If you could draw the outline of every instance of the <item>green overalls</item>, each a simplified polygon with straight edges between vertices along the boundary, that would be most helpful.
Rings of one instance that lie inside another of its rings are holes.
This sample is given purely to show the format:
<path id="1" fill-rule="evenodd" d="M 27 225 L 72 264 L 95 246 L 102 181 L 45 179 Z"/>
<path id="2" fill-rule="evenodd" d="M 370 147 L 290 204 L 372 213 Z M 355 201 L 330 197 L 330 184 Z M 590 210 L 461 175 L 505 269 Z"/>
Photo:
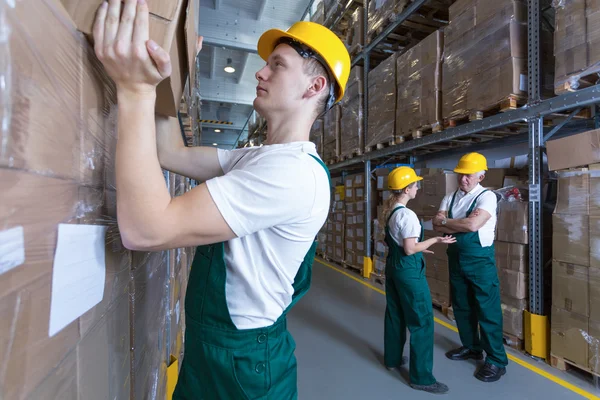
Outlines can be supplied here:
<path id="1" fill-rule="evenodd" d="M 309 289 L 313 262 L 317 245 L 315 241 L 306 255 L 298 271 L 293 284 L 294 292 L 291 303 L 278 320 L 272 326 L 256 329 L 238 330 L 231 320 L 226 299 L 226 266 L 224 258 L 224 243 L 220 243 L 198 247 L 191 269 L 185 302 L 186 327 L 184 356 L 173 400 L 288 400 L 297 399 L 297 366 L 294 354 L 295 343 L 286 326 L 286 315 L 291 308 Z M 329 177 L 329 172 L 321 160 L 309 154 L 324 167 Z"/>
<path id="2" fill-rule="evenodd" d="M 384 362 L 387 367 L 398 367 L 402 359 L 404 346 L 406 341 L 406 329 L 410 330 L 410 380 L 412 384 L 425 386 L 435 384 L 436 380 L 432 374 L 433 362 L 434 326 L 431 293 L 425 275 L 425 262 L 422 252 L 407 256 L 403 248 L 394 242 L 389 229 L 389 222 L 393 214 L 404 206 L 399 206 L 394 209 L 388 218 L 385 230 L 385 241 L 389 248 L 386 263 L 386 297 L 387 303 L 385 319 L 384 344 Z M 421 226 L 421 235 L 419 241 L 423 240 L 424 232 Z"/>
<path id="3" fill-rule="evenodd" d="M 485 350 L 487 357 L 485 361 L 500 367 L 505 367 L 508 362 L 503 343 L 503 319 L 501 305 L 498 274 L 497 276 L 494 246 L 482 247 L 478 232 L 455 233 L 456 243 L 449 245 L 447 252 L 449 261 L 449 266 L 451 290 L 451 300 L 460 337 L 463 346 L 474 351 L 480 351 Z M 473 200 L 466 214 L 467 219 L 472 212 L 479 198 L 489 190 L 485 190 Z M 448 213 L 448 218 L 453 219 L 452 211 L 458 190 L 453 196 Z"/>

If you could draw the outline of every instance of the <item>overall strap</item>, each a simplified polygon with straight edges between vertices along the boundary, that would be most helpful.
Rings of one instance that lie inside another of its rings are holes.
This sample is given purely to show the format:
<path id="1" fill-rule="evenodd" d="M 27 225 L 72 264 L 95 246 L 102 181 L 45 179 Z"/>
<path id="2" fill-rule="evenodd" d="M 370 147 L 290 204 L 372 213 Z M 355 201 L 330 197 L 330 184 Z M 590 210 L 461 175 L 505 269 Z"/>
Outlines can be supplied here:
<path id="1" fill-rule="evenodd" d="M 329 170 L 322 160 L 318 157 L 312 154 L 309 154 L 312 158 L 316 160 L 324 169 L 326 172 L 328 179 L 331 185 L 331 178 Z"/>
<path id="2" fill-rule="evenodd" d="M 478 195 L 476 197 L 469 208 L 466 215 L 469 216 L 475 208 L 475 206 L 480 197 L 485 193 L 491 190 L 488 189 L 486 189 L 483 191 Z"/>
<path id="3" fill-rule="evenodd" d="M 448 217 L 449 219 L 453 219 L 453 215 L 452 211 L 454 204 L 456 196 L 458 192 L 458 188 L 453 195 L 451 202 L 449 206 L 448 213 Z"/>
<path id="4" fill-rule="evenodd" d="M 391 218 L 396 211 L 400 209 L 405 208 L 404 206 L 399 206 L 395 208 L 394 208 L 388 217 L 387 221 L 386 222 L 386 226 L 388 225 Z"/>

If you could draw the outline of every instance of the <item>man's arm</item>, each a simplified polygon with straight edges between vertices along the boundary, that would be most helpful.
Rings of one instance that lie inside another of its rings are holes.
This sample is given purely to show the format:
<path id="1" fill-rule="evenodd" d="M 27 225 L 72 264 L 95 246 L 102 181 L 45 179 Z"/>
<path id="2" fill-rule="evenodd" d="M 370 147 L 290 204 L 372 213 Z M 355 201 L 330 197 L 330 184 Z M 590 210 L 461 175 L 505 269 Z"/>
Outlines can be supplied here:
<path id="1" fill-rule="evenodd" d="M 186 147 L 183 142 L 180 132 L 179 125 L 177 119 L 163 117 L 156 115 L 156 129 L 158 157 L 160 164 L 163 168 L 175 173 L 203 182 L 218 176 L 223 175 L 223 171 L 219 162 L 216 148 L 195 146 L 196 147 Z"/>
<path id="2" fill-rule="evenodd" d="M 476 209 L 468 218 L 458 219 L 446 219 L 446 223 L 442 224 L 440 219 L 436 218 L 433 223 L 435 231 L 442 232 L 449 231 L 449 233 L 466 232 L 476 232 L 484 226 L 487 221 L 491 218 L 491 214 L 487 211 L 482 209 Z"/>
<path id="3" fill-rule="evenodd" d="M 170 55 L 149 39 L 149 14 L 146 2 L 126 0 L 121 16 L 121 0 L 110 0 L 110 4 L 103 3 L 98 10 L 94 31 L 96 53 L 109 75 L 116 82 L 118 101 L 118 136 L 116 158 L 116 173 L 118 220 L 123 242 L 126 247 L 135 250 L 157 250 L 216 242 L 233 238 L 235 235 L 218 210 L 205 185 L 200 186 L 180 197 L 172 200 L 165 185 L 157 154 L 155 117 L 156 85 L 171 73 Z"/>

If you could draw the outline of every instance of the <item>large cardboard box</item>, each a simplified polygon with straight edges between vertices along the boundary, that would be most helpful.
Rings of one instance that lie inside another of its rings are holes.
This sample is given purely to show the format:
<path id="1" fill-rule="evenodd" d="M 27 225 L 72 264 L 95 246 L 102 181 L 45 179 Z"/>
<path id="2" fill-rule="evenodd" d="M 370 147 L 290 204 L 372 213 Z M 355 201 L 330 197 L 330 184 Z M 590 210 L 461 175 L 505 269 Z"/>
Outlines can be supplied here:
<path id="1" fill-rule="evenodd" d="M 583 366 L 588 365 L 589 361 L 588 357 L 589 353 L 589 344 L 582 332 L 589 332 L 589 320 L 587 317 L 563 310 L 556 307 L 552 307 L 551 324 L 551 350 L 552 354 L 570 361 L 578 365 Z"/>
<path id="2" fill-rule="evenodd" d="M 581 266 L 554 261 L 552 272 L 552 305 L 560 308 L 564 310 L 588 317 L 590 316 L 590 302 L 589 279 L 589 268 Z"/>
<path id="3" fill-rule="evenodd" d="M 502 303 L 503 324 L 503 331 L 507 333 L 520 339 L 523 339 L 523 309 L 514 308 L 514 307 L 503 304 Z"/>
<path id="4" fill-rule="evenodd" d="M 423 168 L 416 172 L 425 179 L 421 183 L 421 189 L 417 197 L 410 204 L 410 208 L 418 214 L 431 216 L 437 213 L 444 197 L 448 194 L 452 193 L 458 189 L 457 175 L 440 169 L 433 169 Z"/>
<path id="5" fill-rule="evenodd" d="M 497 241 L 495 243 L 496 261 L 498 269 L 504 269 L 524 273 L 528 273 L 528 246 L 520 244 Z"/>
<path id="6" fill-rule="evenodd" d="M 554 140 L 548 141 L 546 145 L 548 158 L 548 165 L 550 170 L 559 170 L 577 167 L 585 166 L 596 163 L 600 163 L 600 153 L 597 152 L 600 147 L 600 129 L 590 131 Z"/>
<path id="7" fill-rule="evenodd" d="M 588 167 L 590 175 L 589 194 L 589 203 L 590 215 L 593 216 L 600 217 L 600 164 L 593 164 Z"/>
<path id="8" fill-rule="evenodd" d="M 368 111 L 369 115 L 366 142 L 366 147 L 372 147 L 381 143 L 386 143 L 395 140 L 396 130 L 395 131 L 397 90 L 396 83 L 396 54 L 393 54 L 371 71 L 369 73 Z"/>
<path id="9" fill-rule="evenodd" d="M 592 371 L 596 373 L 600 373 L 600 322 L 591 320 L 589 322 L 589 334 L 588 338 L 589 344 L 589 367 Z"/>
<path id="10" fill-rule="evenodd" d="M 520 300 L 527 298 L 529 294 L 528 289 L 529 274 L 510 270 L 498 269 L 498 274 L 500 282 L 500 291 L 502 296 L 505 296 Z"/>
<path id="11" fill-rule="evenodd" d="M 589 274 L 589 296 L 590 318 L 591 320 L 600 321 L 600 269 L 596 268 L 590 268 L 588 272 Z"/>
<path id="12" fill-rule="evenodd" d="M 451 304 L 450 290 L 450 286 L 449 282 L 445 282 L 431 277 L 427 277 L 428 284 L 430 289 L 432 300 L 438 304 L 447 306 Z"/>
<path id="13" fill-rule="evenodd" d="M 553 214 L 553 258 L 560 261 L 577 265 L 590 267 L 590 240 L 589 217 L 581 215 Z"/>
<path id="14" fill-rule="evenodd" d="M 590 207 L 589 208 L 590 198 L 590 173 L 588 169 L 584 169 L 558 171 L 558 186 L 557 201 L 554 212 L 558 214 L 568 214 L 589 215 Z"/>
<path id="15" fill-rule="evenodd" d="M 589 217 L 590 231 L 590 266 L 594 268 L 600 269 L 600 217 Z M 596 319 L 600 321 L 600 318 Z"/>
<path id="16" fill-rule="evenodd" d="M 528 202 L 515 202 L 501 201 L 498 203 L 497 236 L 498 241 L 515 243 L 520 244 L 528 244 Z"/>
<path id="17" fill-rule="evenodd" d="M 158 86 L 157 91 L 156 111 L 161 114 L 176 118 L 187 78 L 187 74 L 190 63 L 188 61 L 186 41 L 186 12 L 188 4 L 188 0 L 172 0 L 168 1 L 154 0 L 148 0 L 150 15 L 150 38 L 163 47 L 171 55 L 172 69 L 172 74 Z M 91 37 L 96 12 L 101 2 L 97 0 L 60 0 L 69 13 L 78 30 Z"/>

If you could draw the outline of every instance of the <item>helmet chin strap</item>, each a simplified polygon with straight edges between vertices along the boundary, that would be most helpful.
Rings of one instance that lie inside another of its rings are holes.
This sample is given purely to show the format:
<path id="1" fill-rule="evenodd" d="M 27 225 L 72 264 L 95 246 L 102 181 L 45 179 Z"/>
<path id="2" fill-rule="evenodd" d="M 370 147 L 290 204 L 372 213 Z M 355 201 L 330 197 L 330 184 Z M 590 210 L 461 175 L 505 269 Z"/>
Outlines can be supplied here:
<path id="1" fill-rule="evenodd" d="M 327 101 L 325 105 L 325 110 L 316 118 L 319 118 L 332 108 L 336 101 L 335 90 L 336 82 L 323 58 L 317 53 L 307 46 L 289 37 L 280 38 L 276 45 L 276 46 L 280 44 L 286 44 L 293 48 L 300 56 L 306 59 L 308 58 L 312 58 L 318 61 L 324 68 L 328 74 L 329 86 L 329 93 Z"/>

